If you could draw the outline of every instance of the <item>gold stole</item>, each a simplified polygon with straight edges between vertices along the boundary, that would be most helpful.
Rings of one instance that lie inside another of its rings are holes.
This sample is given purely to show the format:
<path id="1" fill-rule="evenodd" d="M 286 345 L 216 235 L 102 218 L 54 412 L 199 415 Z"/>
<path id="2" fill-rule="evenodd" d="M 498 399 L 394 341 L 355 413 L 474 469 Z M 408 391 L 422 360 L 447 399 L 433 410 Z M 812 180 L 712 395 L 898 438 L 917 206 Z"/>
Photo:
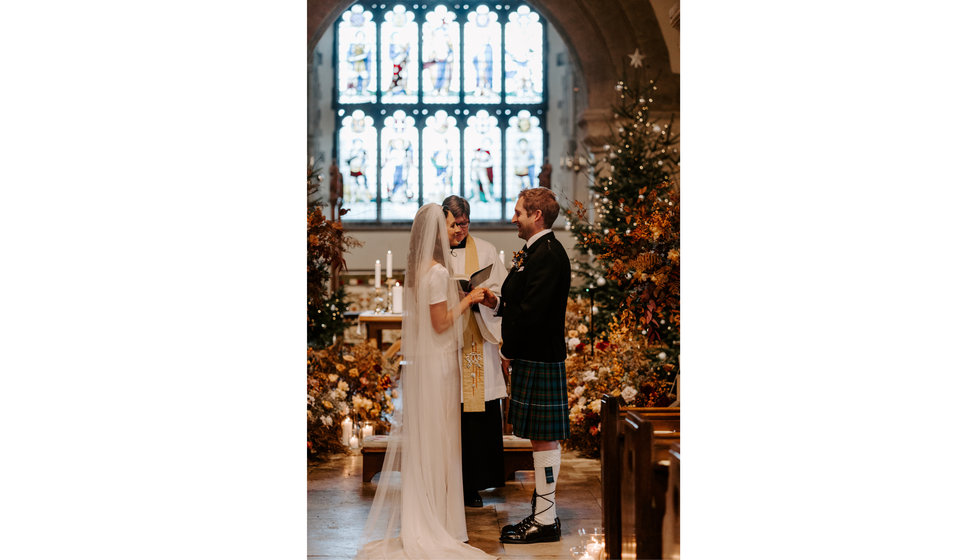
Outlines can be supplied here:
<path id="1" fill-rule="evenodd" d="M 462 370 L 463 408 L 464 412 L 480 412 L 485 411 L 484 366 L 484 340 L 473 312 L 468 308 L 465 312 L 462 355 Z M 475 272 L 479 269 L 478 255 L 474 239 L 468 235 L 466 239 L 465 258 L 465 268 L 467 276 Z"/>

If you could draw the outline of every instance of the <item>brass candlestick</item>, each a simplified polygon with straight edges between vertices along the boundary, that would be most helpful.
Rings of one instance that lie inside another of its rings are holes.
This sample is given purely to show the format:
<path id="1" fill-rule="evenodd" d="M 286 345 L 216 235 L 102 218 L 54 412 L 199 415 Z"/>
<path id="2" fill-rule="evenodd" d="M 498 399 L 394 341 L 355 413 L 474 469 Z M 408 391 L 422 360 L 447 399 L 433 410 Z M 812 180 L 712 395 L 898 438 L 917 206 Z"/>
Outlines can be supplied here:
<path id="1" fill-rule="evenodd" d="M 393 313 L 393 303 L 392 299 L 393 287 L 397 283 L 395 279 L 389 276 L 385 284 L 387 284 L 385 300 L 384 309 L 384 313 Z"/>

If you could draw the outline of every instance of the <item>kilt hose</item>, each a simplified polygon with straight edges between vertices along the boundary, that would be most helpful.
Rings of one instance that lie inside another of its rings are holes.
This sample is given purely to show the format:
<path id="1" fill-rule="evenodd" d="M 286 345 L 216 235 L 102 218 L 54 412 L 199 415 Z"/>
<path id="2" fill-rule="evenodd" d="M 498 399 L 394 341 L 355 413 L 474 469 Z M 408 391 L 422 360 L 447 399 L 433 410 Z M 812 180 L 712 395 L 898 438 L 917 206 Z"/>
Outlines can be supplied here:
<path id="1" fill-rule="evenodd" d="M 508 415 L 508 422 L 513 425 L 514 435 L 532 440 L 545 441 L 559 441 L 567 439 L 570 434 L 569 412 L 566 374 L 564 362 L 538 362 L 518 359 L 514 359 L 511 364 L 511 394 Z"/>

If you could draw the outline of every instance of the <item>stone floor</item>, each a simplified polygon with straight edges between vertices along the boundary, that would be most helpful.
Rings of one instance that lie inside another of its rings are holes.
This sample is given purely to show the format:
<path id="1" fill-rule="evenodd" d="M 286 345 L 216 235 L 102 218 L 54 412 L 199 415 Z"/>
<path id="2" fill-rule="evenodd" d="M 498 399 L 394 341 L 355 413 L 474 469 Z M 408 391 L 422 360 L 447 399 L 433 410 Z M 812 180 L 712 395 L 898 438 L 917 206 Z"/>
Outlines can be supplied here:
<path id="1" fill-rule="evenodd" d="M 518 521 L 530 513 L 530 499 L 534 485 L 534 471 L 518 471 L 515 481 L 509 481 L 504 487 L 482 492 L 484 508 L 466 508 L 467 524 L 470 544 L 502 559 L 528 559 L 532 558 L 571 559 L 570 548 L 579 543 L 578 532 L 579 528 L 592 529 L 601 526 L 599 460 L 580 458 L 573 452 L 563 451 L 557 490 L 558 514 L 562 522 L 563 539 L 559 542 L 524 545 L 503 544 L 498 542 L 500 527 Z M 379 474 L 368 484 L 361 483 L 361 455 L 337 455 L 323 463 L 308 468 L 308 557 L 319 559 L 351 559 L 355 554 L 358 540 L 370 506 Z"/>

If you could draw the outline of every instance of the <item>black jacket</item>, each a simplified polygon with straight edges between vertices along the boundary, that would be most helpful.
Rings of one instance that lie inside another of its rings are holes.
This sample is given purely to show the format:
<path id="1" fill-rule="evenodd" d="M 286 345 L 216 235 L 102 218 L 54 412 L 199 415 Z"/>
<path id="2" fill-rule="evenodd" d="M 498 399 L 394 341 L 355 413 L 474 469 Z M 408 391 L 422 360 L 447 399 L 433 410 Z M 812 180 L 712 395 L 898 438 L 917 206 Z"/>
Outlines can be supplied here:
<path id="1" fill-rule="evenodd" d="M 502 342 L 501 353 L 508 358 L 544 362 L 560 362 L 566 359 L 565 324 L 565 313 L 570 284 L 570 263 L 566 252 L 553 233 L 549 232 L 539 239 L 527 250 L 520 267 L 514 266 L 510 271 L 501 288 L 501 301 L 498 313 L 502 318 Z"/>

